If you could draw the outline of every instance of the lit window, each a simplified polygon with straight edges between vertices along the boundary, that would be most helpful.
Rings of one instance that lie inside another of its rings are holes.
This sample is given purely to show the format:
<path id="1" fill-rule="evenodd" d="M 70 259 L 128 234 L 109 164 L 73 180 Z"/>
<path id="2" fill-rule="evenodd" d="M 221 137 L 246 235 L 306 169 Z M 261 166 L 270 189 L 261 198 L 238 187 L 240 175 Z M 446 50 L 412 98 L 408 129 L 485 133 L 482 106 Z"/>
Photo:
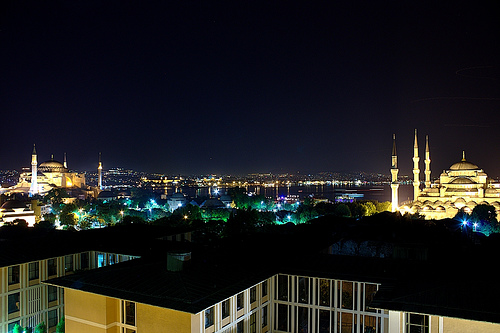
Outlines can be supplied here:
<path id="1" fill-rule="evenodd" d="M 97 266 L 98 268 L 106 266 L 106 255 L 103 253 L 98 253 L 97 256 Z"/>
<path id="2" fill-rule="evenodd" d="M 19 293 L 16 293 L 8 295 L 8 312 L 9 314 L 17 312 L 20 310 L 20 295 Z"/>
<path id="3" fill-rule="evenodd" d="M 214 323 L 214 308 L 212 307 L 206 310 L 205 311 L 205 328 L 207 328 L 213 325 Z"/>

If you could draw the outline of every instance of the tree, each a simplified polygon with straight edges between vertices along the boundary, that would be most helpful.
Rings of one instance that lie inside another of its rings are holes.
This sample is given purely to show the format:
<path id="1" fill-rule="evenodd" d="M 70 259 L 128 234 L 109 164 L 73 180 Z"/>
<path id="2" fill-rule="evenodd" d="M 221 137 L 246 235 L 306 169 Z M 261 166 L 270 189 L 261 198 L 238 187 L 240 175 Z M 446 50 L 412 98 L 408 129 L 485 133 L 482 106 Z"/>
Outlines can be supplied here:
<path id="1" fill-rule="evenodd" d="M 78 207 L 73 203 L 68 203 L 70 204 L 65 204 L 62 209 L 60 215 L 60 221 L 61 225 L 70 226 L 75 226 L 77 222 L 77 220 L 74 212 L 77 211 Z"/>
<path id="2" fill-rule="evenodd" d="M 351 217 L 351 212 L 349 208 L 346 204 L 342 203 L 336 205 L 333 213 L 335 216 L 346 217 Z"/>
<path id="3" fill-rule="evenodd" d="M 65 333 L 65 320 L 63 316 L 59 322 L 56 327 L 56 331 L 54 332 L 59 333 Z"/>
<path id="4" fill-rule="evenodd" d="M 23 333 L 25 329 L 23 327 L 16 323 L 14 327 L 12 332 L 15 333 Z"/>
<path id="5" fill-rule="evenodd" d="M 484 234 L 488 236 L 492 233 L 496 233 L 500 232 L 500 226 L 497 220 L 496 215 L 495 207 L 491 205 L 487 204 L 480 204 L 475 206 L 472 212 L 470 217 L 471 221 L 477 225 L 476 229 Z"/>
<path id="6" fill-rule="evenodd" d="M 35 333 L 47 333 L 47 328 L 44 322 L 43 321 L 37 325 L 36 326 L 34 332 Z"/>

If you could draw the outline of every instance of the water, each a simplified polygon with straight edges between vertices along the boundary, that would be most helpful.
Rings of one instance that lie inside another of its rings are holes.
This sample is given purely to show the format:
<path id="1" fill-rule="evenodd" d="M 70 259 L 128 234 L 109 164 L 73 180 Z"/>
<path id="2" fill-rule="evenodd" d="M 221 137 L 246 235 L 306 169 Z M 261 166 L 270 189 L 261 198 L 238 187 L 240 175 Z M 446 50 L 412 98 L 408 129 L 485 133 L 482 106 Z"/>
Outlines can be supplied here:
<path id="1" fill-rule="evenodd" d="M 384 185 L 350 186 L 319 185 L 287 186 L 278 187 L 250 186 L 245 187 L 246 191 L 254 193 L 258 195 L 263 195 L 267 198 L 290 197 L 297 198 L 302 200 L 309 196 L 313 196 L 317 198 L 325 198 L 334 201 L 336 197 L 347 194 L 351 195 L 355 195 L 357 200 L 376 200 L 380 202 L 387 201 L 391 201 L 391 189 L 389 184 Z M 214 194 L 215 189 L 208 187 L 182 187 L 178 190 L 191 198 L 202 197 L 206 197 Z M 413 198 L 413 187 L 410 185 L 400 185 L 399 190 L 399 201 L 402 202 Z M 225 194 L 229 188 L 223 187 L 218 188 L 219 194 Z M 175 192 L 175 188 L 168 187 L 167 194 L 170 195 Z"/>

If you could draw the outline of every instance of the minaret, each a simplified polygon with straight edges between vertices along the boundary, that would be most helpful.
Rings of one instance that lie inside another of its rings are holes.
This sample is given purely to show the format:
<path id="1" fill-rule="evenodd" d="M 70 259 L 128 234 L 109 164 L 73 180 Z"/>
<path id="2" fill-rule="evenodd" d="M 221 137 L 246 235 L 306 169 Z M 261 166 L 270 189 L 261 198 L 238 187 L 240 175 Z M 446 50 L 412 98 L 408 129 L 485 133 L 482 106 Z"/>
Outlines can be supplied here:
<path id="1" fill-rule="evenodd" d="M 419 161 L 420 159 L 418 155 L 417 131 L 415 128 L 414 149 L 414 155 L 413 160 L 414 166 L 413 170 L 414 178 L 413 184 L 414 188 L 414 200 L 417 200 L 420 191 L 419 187 L 420 185 L 419 176 L 420 172 L 419 167 Z"/>
<path id="2" fill-rule="evenodd" d="M 397 179 L 399 170 L 397 166 L 397 160 L 396 145 L 395 134 L 393 134 L 392 160 L 391 172 L 392 178 L 391 184 L 392 200 L 391 212 L 396 212 L 399 204 L 398 199 L 398 192 L 399 184 Z"/>
<path id="3" fill-rule="evenodd" d="M 37 155 L 36 150 L 34 144 L 33 148 L 31 165 L 32 171 L 31 180 L 31 184 L 29 192 L 29 196 L 32 196 L 38 194 L 37 174 Z"/>
<path id="4" fill-rule="evenodd" d="M 101 153 L 99 153 L 99 157 L 98 172 L 98 187 L 101 191 L 102 189 L 102 166 L 101 157 Z"/>
<path id="5" fill-rule="evenodd" d="M 67 168 L 67 164 L 66 151 L 64 154 L 64 159 L 63 164 L 64 168 Z"/>
<path id="6" fill-rule="evenodd" d="M 431 186 L 431 176 L 430 161 L 431 163 L 430 156 L 429 143 L 428 138 L 428 134 L 426 137 L 425 160 L 425 186 L 426 188 L 430 188 Z"/>

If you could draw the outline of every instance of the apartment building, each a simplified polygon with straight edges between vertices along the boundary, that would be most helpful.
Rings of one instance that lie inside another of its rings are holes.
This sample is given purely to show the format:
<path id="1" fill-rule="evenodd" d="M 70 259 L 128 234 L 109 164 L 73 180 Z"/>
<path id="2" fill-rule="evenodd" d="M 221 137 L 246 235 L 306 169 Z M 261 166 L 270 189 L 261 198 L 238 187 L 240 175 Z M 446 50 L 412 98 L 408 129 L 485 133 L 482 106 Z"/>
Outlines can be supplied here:
<path id="1" fill-rule="evenodd" d="M 22 261 L 12 265 L 0 266 L 0 307 L 1 311 L 0 318 L 0 332 L 11 332 L 16 324 L 26 327 L 34 327 L 42 321 L 46 323 L 49 332 L 53 331 L 55 327 L 64 314 L 64 297 L 63 290 L 54 286 L 47 286 L 40 282 L 45 280 L 73 274 L 75 272 L 92 269 L 125 261 L 135 258 L 135 256 L 94 251 L 85 251 L 77 253 L 72 253 L 35 260 L 27 258 L 18 258 Z"/>

